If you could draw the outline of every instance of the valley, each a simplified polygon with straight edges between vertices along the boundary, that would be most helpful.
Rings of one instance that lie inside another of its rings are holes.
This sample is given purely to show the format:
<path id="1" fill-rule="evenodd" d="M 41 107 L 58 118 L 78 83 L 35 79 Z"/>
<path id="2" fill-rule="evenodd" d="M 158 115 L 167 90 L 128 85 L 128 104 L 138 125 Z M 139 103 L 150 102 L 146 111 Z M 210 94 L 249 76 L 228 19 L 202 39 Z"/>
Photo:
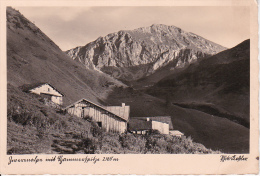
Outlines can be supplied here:
<path id="1" fill-rule="evenodd" d="M 8 134 L 7 138 L 8 148 L 7 154 L 58 153 L 74 154 L 101 153 L 171 153 L 176 154 L 185 153 L 189 154 L 202 153 L 249 153 L 250 107 L 249 99 L 250 91 L 250 40 L 245 41 L 232 48 L 228 49 L 191 32 L 187 32 L 175 26 L 157 24 L 132 30 L 123 30 L 109 34 L 85 45 L 64 52 L 33 23 L 28 20 L 19 12 L 8 6 L 7 11 L 7 72 Z M 130 107 L 130 117 L 141 117 L 170 116 L 174 130 L 178 130 L 185 134 L 183 138 L 167 135 L 137 135 L 127 131 L 123 134 L 112 133 L 103 131 L 94 121 L 79 118 L 62 111 L 65 107 L 83 98 L 101 106 L 120 106 L 124 103 Z M 39 96 L 32 95 L 23 91 L 23 87 L 43 82 L 52 85 L 64 95 L 64 103 L 58 110 L 45 104 Z"/>

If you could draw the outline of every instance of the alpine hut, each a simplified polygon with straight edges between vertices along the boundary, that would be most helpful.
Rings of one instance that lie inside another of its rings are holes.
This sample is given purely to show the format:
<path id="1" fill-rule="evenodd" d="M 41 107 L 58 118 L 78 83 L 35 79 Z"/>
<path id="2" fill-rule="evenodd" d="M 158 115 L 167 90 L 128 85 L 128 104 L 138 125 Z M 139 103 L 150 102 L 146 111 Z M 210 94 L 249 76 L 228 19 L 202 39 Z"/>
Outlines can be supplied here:
<path id="1" fill-rule="evenodd" d="M 62 105 L 63 103 L 63 97 L 64 95 L 53 86 L 48 83 L 38 83 L 34 84 L 30 84 L 24 85 L 22 87 L 23 91 L 30 93 L 32 93 L 40 95 L 45 98 L 59 105 Z"/>
<path id="2" fill-rule="evenodd" d="M 107 131 L 123 133 L 127 130 L 127 124 L 129 116 L 130 108 L 130 107 L 123 104 L 123 106 L 115 107 L 104 107 L 100 105 L 98 105 L 84 98 L 66 107 L 64 110 L 68 112 L 69 114 L 77 116 L 81 118 L 85 118 L 88 117 L 90 118 L 98 124 L 98 126 L 103 128 Z"/>

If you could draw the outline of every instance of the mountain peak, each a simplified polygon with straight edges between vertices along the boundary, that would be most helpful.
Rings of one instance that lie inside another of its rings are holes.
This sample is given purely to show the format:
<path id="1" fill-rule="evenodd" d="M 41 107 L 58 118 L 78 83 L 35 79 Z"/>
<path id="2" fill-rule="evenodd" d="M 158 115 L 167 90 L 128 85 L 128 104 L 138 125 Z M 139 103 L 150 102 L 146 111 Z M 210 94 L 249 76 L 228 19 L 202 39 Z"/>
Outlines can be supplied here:
<path id="1" fill-rule="evenodd" d="M 104 37 L 100 37 L 90 44 L 85 45 L 84 47 L 72 49 L 66 52 L 70 57 L 82 63 L 87 67 L 103 71 L 114 76 L 117 75 L 120 77 L 125 74 L 117 69 L 116 73 L 111 73 L 115 71 L 104 71 L 108 67 L 120 68 L 139 67 L 146 67 L 145 71 L 141 69 L 139 76 L 130 76 L 130 79 L 138 79 L 143 76 L 146 76 L 153 73 L 158 69 L 163 67 L 170 63 L 175 63 L 174 67 L 179 68 L 196 61 L 198 58 L 212 55 L 224 50 L 226 48 L 197 35 L 183 31 L 183 30 L 175 26 L 170 26 L 162 24 L 154 24 L 150 26 L 138 28 L 133 30 L 122 30 L 118 32 L 112 33 Z M 130 74 L 128 70 L 126 74 Z"/>
<path id="2" fill-rule="evenodd" d="M 163 24 L 153 24 L 149 27 L 154 28 L 156 27 L 157 28 L 168 28 L 170 26 Z"/>
<path id="3" fill-rule="evenodd" d="M 146 27 L 142 27 L 132 30 L 127 30 L 129 33 L 129 31 L 132 32 L 136 32 L 151 33 L 157 33 L 163 31 L 167 33 L 171 33 L 175 31 L 175 32 L 179 33 L 184 32 L 183 30 L 178 27 L 172 25 L 170 26 L 163 24 L 153 24 L 150 26 Z"/>
<path id="4" fill-rule="evenodd" d="M 175 28 L 180 29 L 180 28 L 173 25 L 157 24 L 153 24 L 149 27 L 154 28 L 163 28 L 161 29 L 165 28 L 167 29 L 170 28 Z"/>

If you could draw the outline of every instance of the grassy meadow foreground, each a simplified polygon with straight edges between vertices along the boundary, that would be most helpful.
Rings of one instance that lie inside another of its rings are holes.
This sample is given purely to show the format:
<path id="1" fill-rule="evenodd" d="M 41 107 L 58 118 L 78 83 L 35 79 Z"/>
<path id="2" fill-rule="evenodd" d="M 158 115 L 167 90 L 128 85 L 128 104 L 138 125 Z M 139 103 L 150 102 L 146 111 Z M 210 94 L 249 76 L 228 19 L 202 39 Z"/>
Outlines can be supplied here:
<path id="1" fill-rule="evenodd" d="M 56 153 L 63 154 L 95 154 L 93 153 L 99 154 L 112 153 L 116 154 L 129 153 L 138 153 L 142 154 L 157 153 L 187 154 L 202 153 L 206 154 L 215 153 L 220 153 L 206 148 L 201 144 L 193 142 L 190 137 L 185 137 L 180 138 L 168 135 L 159 134 L 155 131 L 150 135 L 138 135 L 129 133 L 119 134 L 106 132 L 89 119 L 83 119 L 66 114 L 57 112 L 58 109 L 53 106 L 49 102 L 45 102 L 40 96 L 24 93 L 18 88 L 8 85 L 8 135 L 7 142 L 8 154 L 26 154 L 45 153 L 52 154 Z"/>

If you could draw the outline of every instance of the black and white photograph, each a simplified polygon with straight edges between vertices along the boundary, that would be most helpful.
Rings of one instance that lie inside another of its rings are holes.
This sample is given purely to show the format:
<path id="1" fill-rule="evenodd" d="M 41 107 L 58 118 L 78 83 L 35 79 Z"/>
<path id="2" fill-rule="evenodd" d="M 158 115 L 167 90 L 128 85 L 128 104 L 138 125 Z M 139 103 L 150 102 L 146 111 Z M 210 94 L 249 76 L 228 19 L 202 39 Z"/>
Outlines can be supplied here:
<path id="1" fill-rule="evenodd" d="M 7 7 L 7 81 L 8 113 L 7 154 L 57 153 L 62 154 L 89 154 L 93 153 L 104 154 L 127 154 L 131 153 L 146 154 L 161 153 L 182 154 L 249 153 L 249 124 L 250 54 L 250 42 L 249 7 L 221 7 L 221 14 L 218 7 L 54 7 Z"/>
<path id="2" fill-rule="evenodd" d="M 105 154 L 112 156 L 109 160 L 119 163 L 118 154 L 148 156 L 158 156 L 168 154 L 168 157 L 177 157 L 184 154 L 190 156 L 223 156 L 218 161 L 233 160 L 247 160 L 246 156 L 252 152 L 250 147 L 251 143 L 252 112 L 250 99 L 252 84 L 250 80 L 252 64 L 252 47 L 251 6 L 238 5 L 230 6 L 131 6 L 103 5 L 71 6 L 23 5 L 6 5 L 6 109 L 6 153 L 10 163 L 18 162 L 13 159 L 17 156 L 38 155 L 70 157 L 77 155 L 97 156 Z"/>

